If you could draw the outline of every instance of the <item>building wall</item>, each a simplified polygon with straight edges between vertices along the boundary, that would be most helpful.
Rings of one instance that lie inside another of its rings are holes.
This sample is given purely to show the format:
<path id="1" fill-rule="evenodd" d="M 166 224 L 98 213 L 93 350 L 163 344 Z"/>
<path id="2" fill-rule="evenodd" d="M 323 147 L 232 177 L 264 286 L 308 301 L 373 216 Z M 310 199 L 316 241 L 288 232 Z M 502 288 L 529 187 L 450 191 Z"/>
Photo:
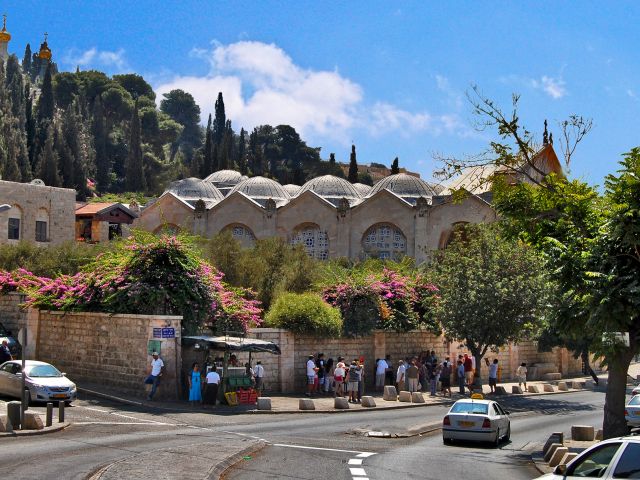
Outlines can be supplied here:
<path id="1" fill-rule="evenodd" d="M 36 220 L 44 220 L 48 217 L 47 233 L 48 241 L 36 243 L 43 246 L 55 245 L 74 240 L 75 230 L 75 190 L 22 183 L 5 181 L 0 181 L 0 204 L 10 204 L 13 208 L 8 212 L 0 212 L 0 244 L 17 243 L 19 240 L 8 240 L 8 220 L 14 213 L 19 211 L 21 215 L 20 230 L 20 240 L 35 242 L 36 226 Z"/>

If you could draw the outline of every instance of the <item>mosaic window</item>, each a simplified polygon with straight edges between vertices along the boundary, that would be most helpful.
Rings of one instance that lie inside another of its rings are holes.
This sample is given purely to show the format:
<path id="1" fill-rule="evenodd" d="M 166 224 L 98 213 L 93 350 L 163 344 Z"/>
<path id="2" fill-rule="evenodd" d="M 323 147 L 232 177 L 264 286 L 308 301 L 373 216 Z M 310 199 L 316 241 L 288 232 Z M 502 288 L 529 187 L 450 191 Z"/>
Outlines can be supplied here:
<path id="1" fill-rule="evenodd" d="M 230 231 L 233 239 L 238 241 L 243 247 L 248 248 L 252 247 L 255 243 L 256 238 L 254 234 L 250 228 L 244 225 L 239 224 L 235 224 L 223 229 L 226 231 Z"/>
<path id="2" fill-rule="evenodd" d="M 362 244 L 365 255 L 382 259 L 397 259 L 405 255 L 407 242 L 405 236 L 400 229 L 390 224 L 379 224 L 370 228 L 363 237 Z"/>
<path id="3" fill-rule="evenodd" d="M 320 260 L 324 260 L 328 259 L 329 247 L 329 242 L 327 232 L 321 230 L 319 226 L 315 225 L 306 225 L 296 229 L 290 243 L 293 245 L 303 245 L 308 255 L 313 258 Z"/>

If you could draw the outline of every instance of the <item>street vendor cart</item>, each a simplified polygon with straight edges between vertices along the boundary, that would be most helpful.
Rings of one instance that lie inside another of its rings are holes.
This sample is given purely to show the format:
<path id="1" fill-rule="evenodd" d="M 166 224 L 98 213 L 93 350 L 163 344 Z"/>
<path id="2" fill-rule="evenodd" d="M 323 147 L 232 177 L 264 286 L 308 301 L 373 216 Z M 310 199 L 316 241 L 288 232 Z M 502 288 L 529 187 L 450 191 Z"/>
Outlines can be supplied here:
<path id="1" fill-rule="evenodd" d="M 212 368 L 212 352 L 219 352 L 223 353 L 221 361 L 217 362 L 217 368 L 221 370 L 221 383 L 218 392 L 218 399 L 222 402 L 232 405 L 243 404 L 255 404 L 259 393 L 253 386 L 252 379 L 246 367 L 242 365 L 233 365 L 229 362 L 238 353 L 249 352 L 249 365 L 252 365 L 252 353 L 262 353 L 281 354 L 279 346 L 272 342 L 253 338 L 225 336 L 182 336 L 182 347 L 192 348 L 202 355 L 202 364 Z"/>

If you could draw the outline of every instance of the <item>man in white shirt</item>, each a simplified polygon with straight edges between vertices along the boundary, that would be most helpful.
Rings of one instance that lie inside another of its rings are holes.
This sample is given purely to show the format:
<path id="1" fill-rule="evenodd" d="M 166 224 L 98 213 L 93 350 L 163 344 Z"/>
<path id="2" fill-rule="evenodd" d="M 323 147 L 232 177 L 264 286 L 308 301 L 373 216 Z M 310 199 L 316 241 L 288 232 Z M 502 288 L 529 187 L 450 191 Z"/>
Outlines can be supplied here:
<path id="1" fill-rule="evenodd" d="M 318 370 L 314 359 L 314 355 L 309 355 L 306 365 L 307 387 L 307 391 L 306 396 L 311 396 L 314 392 L 316 374 Z"/>
<path id="2" fill-rule="evenodd" d="M 386 372 L 389 367 L 388 362 L 384 359 L 379 359 L 377 363 L 376 370 L 376 390 L 381 391 L 384 389 L 385 382 Z"/>
<path id="3" fill-rule="evenodd" d="M 204 398 L 205 409 L 207 405 L 215 406 L 217 401 L 217 397 L 220 380 L 220 376 L 216 370 L 215 364 L 206 376 L 206 384 Z"/>
<path id="4" fill-rule="evenodd" d="M 158 353 L 154 351 L 152 354 L 152 360 L 150 364 L 150 374 L 145 381 L 146 384 L 152 384 L 151 390 L 147 398 L 148 400 L 152 400 L 157 391 L 158 386 L 164 369 L 164 364 Z"/>
<path id="5" fill-rule="evenodd" d="M 256 364 L 254 371 L 255 381 L 255 386 L 256 390 L 260 391 L 261 393 L 263 386 L 264 368 L 261 363 L 261 361 L 257 361 Z"/>
<path id="6" fill-rule="evenodd" d="M 400 360 L 396 375 L 396 383 L 398 392 L 404 390 L 405 390 L 405 376 L 406 368 L 405 364 L 403 360 Z"/>

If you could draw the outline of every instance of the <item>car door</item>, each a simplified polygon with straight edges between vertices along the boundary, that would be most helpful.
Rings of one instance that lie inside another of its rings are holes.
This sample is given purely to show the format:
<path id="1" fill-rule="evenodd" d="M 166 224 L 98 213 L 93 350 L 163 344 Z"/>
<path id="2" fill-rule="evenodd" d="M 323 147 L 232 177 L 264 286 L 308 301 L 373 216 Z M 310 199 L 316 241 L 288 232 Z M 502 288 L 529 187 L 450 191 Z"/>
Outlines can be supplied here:
<path id="1" fill-rule="evenodd" d="M 15 374 L 20 371 L 20 365 L 13 363 L 8 363 L 3 366 L 1 373 L 0 386 L 0 390 L 3 394 L 11 396 L 20 396 L 20 377 Z"/>
<path id="2" fill-rule="evenodd" d="M 500 415 L 501 421 L 502 422 L 503 434 L 506 434 L 507 430 L 509 427 L 510 420 L 506 412 L 500 404 L 496 402 L 495 404 L 494 404 L 496 408 Z"/>
<path id="3" fill-rule="evenodd" d="M 598 446 L 578 457 L 570 464 L 564 478 L 568 480 L 572 479 L 587 478 L 611 478 L 612 465 L 622 445 L 622 442 L 610 442 Z"/>
<path id="4" fill-rule="evenodd" d="M 20 375 L 22 368 L 20 364 L 12 363 L 12 373 L 9 377 L 9 391 L 11 395 L 16 397 L 21 398 L 21 394 L 22 380 Z"/>
<path id="5" fill-rule="evenodd" d="M 9 389 L 10 391 L 9 382 L 9 376 L 13 374 L 11 373 L 12 367 L 12 363 L 5 363 L 0 370 L 0 394 L 5 395 L 9 395 Z"/>
<path id="6" fill-rule="evenodd" d="M 628 442 L 618 459 L 615 466 L 612 477 L 614 479 L 640 479 L 640 442 Z"/>
<path id="7" fill-rule="evenodd" d="M 503 413 L 500 408 L 496 403 L 492 403 L 491 408 L 492 416 L 494 417 L 494 421 L 498 427 L 498 435 L 501 436 L 506 433 L 506 426 L 504 422 L 504 417 Z"/>

